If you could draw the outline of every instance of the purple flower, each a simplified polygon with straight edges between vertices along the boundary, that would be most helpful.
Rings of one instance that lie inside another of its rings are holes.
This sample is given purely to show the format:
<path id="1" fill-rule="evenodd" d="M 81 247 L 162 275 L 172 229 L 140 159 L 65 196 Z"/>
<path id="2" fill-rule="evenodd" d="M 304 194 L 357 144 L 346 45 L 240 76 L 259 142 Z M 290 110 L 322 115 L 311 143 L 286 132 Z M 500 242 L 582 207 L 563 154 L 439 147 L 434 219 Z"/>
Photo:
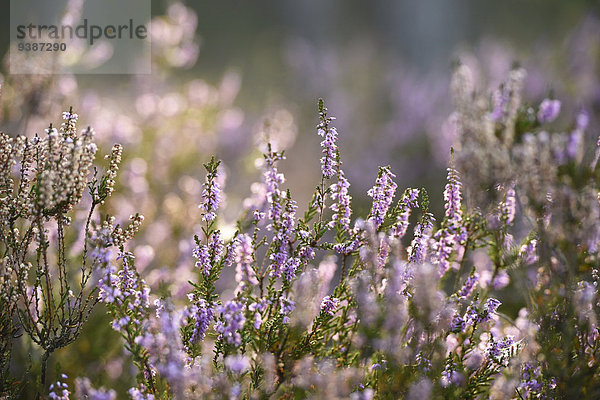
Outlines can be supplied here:
<path id="1" fill-rule="evenodd" d="M 238 283 L 239 290 L 243 290 L 246 286 L 250 286 L 258 284 L 255 271 L 252 266 L 253 262 L 253 252 L 254 250 L 251 237 L 247 234 L 240 234 L 236 240 L 237 244 L 236 257 L 237 266 L 236 267 L 236 274 L 235 278 Z"/>
<path id="2" fill-rule="evenodd" d="M 153 400 L 155 399 L 154 395 L 145 393 L 144 390 L 141 390 L 135 387 L 128 389 L 128 394 L 129 394 L 132 400 Z"/>
<path id="3" fill-rule="evenodd" d="M 536 250 L 537 248 L 537 239 L 531 239 L 530 241 L 522 246 L 520 250 L 520 255 L 523 259 L 525 264 L 530 265 L 537 262 L 538 258 Z"/>
<path id="4" fill-rule="evenodd" d="M 294 278 L 296 276 L 296 272 L 298 268 L 300 265 L 300 261 L 299 259 L 294 257 L 287 260 L 283 267 L 283 273 L 284 277 L 287 282 L 291 282 Z"/>
<path id="5" fill-rule="evenodd" d="M 405 235 L 409 225 L 409 219 L 411 212 L 411 210 L 418 207 L 417 199 L 419 194 L 419 189 L 412 189 L 410 188 L 405 191 L 402 198 L 399 203 L 399 212 L 397 216 L 395 224 L 391 228 L 391 233 L 397 238 L 401 238 Z"/>
<path id="6" fill-rule="evenodd" d="M 195 343 L 204 339 L 206 333 L 214 317 L 214 308 L 207 301 L 203 299 L 199 299 L 190 310 L 191 315 L 194 321 L 194 327 L 192 332 L 191 341 Z"/>
<path id="7" fill-rule="evenodd" d="M 445 368 L 442 372 L 442 377 L 441 382 L 442 386 L 447 387 L 451 385 L 460 385 L 463 380 L 463 376 L 457 370 L 457 364 L 453 362 L 448 362 L 445 367 Z"/>
<path id="8" fill-rule="evenodd" d="M 510 98 L 510 92 L 506 86 L 503 86 L 499 89 L 494 91 L 492 95 L 493 110 L 490 116 L 491 120 L 495 122 L 501 121 L 505 116 L 507 112 L 507 108 Z"/>
<path id="9" fill-rule="evenodd" d="M 332 229 L 337 221 L 347 232 L 349 230 L 350 220 L 352 210 L 351 209 L 351 197 L 349 194 L 348 189 L 350 185 L 349 181 L 345 178 L 343 170 L 339 170 L 338 181 L 336 184 L 331 185 L 331 196 L 332 200 L 338 200 L 330 206 L 334 213 L 330 226 Z"/>
<path id="10" fill-rule="evenodd" d="M 259 329 L 263 322 L 261 313 L 266 310 L 267 306 L 270 302 L 264 299 L 257 302 L 254 302 L 248 306 L 249 311 L 254 312 L 254 327 L 255 329 Z"/>
<path id="11" fill-rule="evenodd" d="M 321 142 L 322 152 L 325 155 L 320 159 L 323 177 L 328 179 L 334 176 L 339 167 L 339 163 L 337 159 L 338 148 L 337 147 L 337 131 L 335 127 L 331 127 L 330 124 L 335 118 L 331 117 L 327 117 L 327 110 L 324 106 L 322 100 L 319 101 L 320 118 L 320 122 L 317 128 L 317 134 L 325 139 Z"/>
<path id="12" fill-rule="evenodd" d="M 284 175 L 278 172 L 276 165 L 277 161 L 285 159 L 282 153 L 272 152 L 269 144 L 269 152 L 264 155 L 266 165 L 263 177 L 265 188 L 265 194 L 268 205 L 268 218 L 274 221 L 279 219 L 282 209 L 282 207 L 279 200 L 281 196 L 280 185 L 284 183 L 285 179 Z"/>
<path id="13" fill-rule="evenodd" d="M 423 217 L 422 221 L 417 224 L 414 230 L 414 237 L 407 251 L 409 255 L 408 258 L 410 262 L 417 263 L 423 263 L 427 256 L 429 245 L 429 241 L 433 224 L 434 218 L 432 214 L 426 213 Z"/>
<path id="14" fill-rule="evenodd" d="M 284 296 L 280 296 L 279 298 L 280 310 L 280 314 L 283 315 L 283 323 L 289 323 L 289 315 L 295 308 L 295 302 Z"/>
<path id="15" fill-rule="evenodd" d="M 194 258 L 196 258 L 195 267 L 200 269 L 203 274 L 207 276 L 212 268 L 208 246 L 204 244 L 199 244 L 193 251 Z"/>
<path id="16" fill-rule="evenodd" d="M 514 344 L 514 340 L 512 336 L 507 336 L 499 341 L 495 341 L 492 336 L 491 340 L 486 350 L 486 355 L 492 360 L 497 363 L 501 365 L 507 366 L 510 356 L 510 347 Z"/>
<path id="17" fill-rule="evenodd" d="M 120 254 L 116 259 L 122 259 L 122 269 L 117 272 L 116 266 L 110 265 L 105 272 L 106 276 L 98 281 L 99 293 L 99 300 L 114 307 L 112 327 L 117 331 L 121 331 L 128 325 L 141 325 L 141 319 L 146 315 L 146 310 L 149 306 L 149 295 L 150 291 L 143 279 L 140 278 L 132 264 L 133 254 L 125 252 Z"/>
<path id="18" fill-rule="evenodd" d="M 217 312 L 221 314 L 221 318 L 215 325 L 215 330 L 220 334 L 219 339 L 223 340 L 227 343 L 236 346 L 236 347 L 241 345 L 242 338 L 240 332 L 243 328 L 244 324 L 246 320 L 244 314 L 245 306 L 242 302 L 235 300 L 231 300 L 223 306 L 217 306 Z"/>
<path id="19" fill-rule="evenodd" d="M 519 385 L 519 388 L 524 398 L 535 398 L 540 397 L 543 387 L 542 381 L 540 375 L 540 367 L 535 368 L 531 363 L 525 363 L 522 367 L 521 377 L 521 381 Z"/>
<path id="20" fill-rule="evenodd" d="M 449 268 L 450 264 L 450 257 L 453 251 L 458 247 L 463 245 L 467 237 L 467 233 L 462 220 L 462 211 L 461 207 L 462 203 L 461 187 L 461 183 L 458 178 L 458 172 L 453 168 L 448 168 L 448 182 L 444 190 L 445 210 L 445 217 L 441 229 L 436 232 L 432 246 L 432 261 L 439 266 L 439 270 L 440 276 L 443 276 Z"/>
<path id="21" fill-rule="evenodd" d="M 385 167 L 380 167 L 378 176 L 374 186 L 368 191 L 368 195 L 373 199 L 373 206 L 370 214 L 370 218 L 377 229 L 383 222 L 391 204 L 396 191 L 397 185 L 393 180 L 395 176 L 391 171 L 389 166 Z"/>
<path id="22" fill-rule="evenodd" d="M 557 117 L 560 112 L 561 108 L 561 102 L 558 100 L 544 99 L 541 103 L 537 115 L 539 123 L 548 123 L 554 121 Z"/>
<path id="23" fill-rule="evenodd" d="M 494 298 L 488 298 L 485 303 L 484 306 L 484 312 L 488 314 L 487 315 L 491 317 L 491 315 L 496 313 L 498 308 L 502 303 L 498 300 Z"/>
<path id="24" fill-rule="evenodd" d="M 227 368 L 234 373 L 240 374 L 246 371 L 250 368 L 250 360 L 247 356 L 243 355 L 230 355 L 225 358 L 224 363 Z"/>
<path id="25" fill-rule="evenodd" d="M 334 315 L 335 311 L 339 304 L 339 299 L 335 298 L 336 297 L 325 296 L 322 301 L 320 307 L 321 311 L 332 316 Z"/>
<path id="26" fill-rule="evenodd" d="M 224 248 L 224 243 L 220 236 L 220 232 L 218 230 L 211 233 L 209 237 L 208 244 L 198 244 L 194 250 L 192 255 L 197 259 L 195 265 L 205 276 L 209 275 L 214 265 L 216 265 L 220 262 Z"/>
<path id="27" fill-rule="evenodd" d="M 348 255 L 357 250 L 360 246 L 360 239 L 356 238 L 350 242 L 344 243 L 339 243 L 334 245 L 334 250 L 339 253 Z"/>
<path id="28" fill-rule="evenodd" d="M 468 306 L 463 318 L 466 324 L 469 325 L 473 326 L 478 324 L 483 321 L 482 320 L 478 311 L 476 303 L 473 303 Z"/>
<path id="29" fill-rule="evenodd" d="M 464 319 L 460 315 L 456 314 L 453 318 L 450 325 L 450 331 L 453 332 L 462 332 L 464 331 L 466 327 L 466 323 Z"/>
<path id="30" fill-rule="evenodd" d="M 515 216 L 516 210 L 516 199 L 515 194 L 514 185 L 510 185 L 512 186 L 507 189 L 504 200 L 500 206 L 500 219 L 506 223 L 506 225 L 510 225 L 513 221 Z"/>
<path id="31" fill-rule="evenodd" d="M 68 384 L 65 382 L 61 382 L 59 379 L 57 382 L 50 385 L 49 389 L 50 393 L 48 395 L 48 399 L 59 400 L 69 400 L 70 392 L 68 388 Z M 62 374 L 60 378 L 64 380 L 68 377 L 64 374 Z"/>
<path id="32" fill-rule="evenodd" d="M 475 287 L 477 283 L 479 278 L 479 274 L 475 272 L 475 273 L 471 274 L 466 280 L 463 286 L 458 293 L 459 300 L 460 299 L 465 299 L 471 294 Z"/>
<path id="33" fill-rule="evenodd" d="M 219 162 L 214 161 L 213 159 L 210 164 L 206 165 L 208 171 L 205 182 L 203 185 L 203 190 L 202 195 L 203 199 L 203 203 L 198 206 L 204 213 L 202 220 L 210 222 L 216 218 L 216 214 L 221 200 L 221 186 L 217 179 L 219 175 L 217 169 Z"/>

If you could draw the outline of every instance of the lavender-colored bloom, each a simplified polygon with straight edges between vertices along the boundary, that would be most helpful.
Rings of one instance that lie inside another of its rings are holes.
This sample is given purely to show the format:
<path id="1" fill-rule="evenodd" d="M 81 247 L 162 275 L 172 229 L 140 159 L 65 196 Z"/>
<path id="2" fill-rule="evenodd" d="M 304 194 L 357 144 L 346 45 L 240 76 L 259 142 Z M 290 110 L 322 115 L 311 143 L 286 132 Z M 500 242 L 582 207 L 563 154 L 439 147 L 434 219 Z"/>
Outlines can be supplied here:
<path id="1" fill-rule="evenodd" d="M 280 314 L 283 315 L 283 323 L 288 323 L 289 321 L 289 315 L 295 308 L 295 302 L 284 296 L 279 297 L 280 310 Z"/>
<path id="2" fill-rule="evenodd" d="M 323 156 L 320 161 L 321 163 L 321 170 L 324 178 L 328 179 L 334 176 L 339 166 L 337 158 L 337 131 L 335 127 L 331 127 L 330 124 L 335 118 L 327 116 L 327 110 L 324 106 L 322 100 L 319 101 L 320 117 L 320 122 L 317 128 L 317 134 L 325 139 L 321 143 Z"/>
<path id="3" fill-rule="evenodd" d="M 154 395 L 145 392 L 136 387 L 135 387 L 128 389 L 128 394 L 129 394 L 132 400 L 153 400 L 155 399 Z"/>
<path id="4" fill-rule="evenodd" d="M 482 320 L 480 317 L 479 311 L 478 311 L 476 303 L 473 303 L 468 306 L 464 316 L 463 318 L 467 325 L 469 325 L 473 326 L 481 322 Z"/>
<path id="5" fill-rule="evenodd" d="M 478 303 L 473 303 L 469 305 L 463 317 L 467 325 L 475 325 L 487 322 L 487 321 L 491 320 L 493 314 L 495 314 L 501 302 L 493 298 L 489 298 L 484 305 L 482 310 L 478 310 Z"/>
<path id="6" fill-rule="evenodd" d="M 242 291 L 246 286 L 250 286 L 258 284 L 255 271 L 252 266 L 253 262 L 253 252 L 254 250 L 251 237 L 245 233 L 237 237 L 236 242 L 237 242 L 236 259 L 237 265 L 235 278 L 238 283 L 238 288 Z"/>
<path id="7" fill-rule="evenodd" d="M 332 316 L 334 315 L 335 311 L 339 304 L 339 299 L 335 298 L 336 297 L 325 296 L 322 301 L 320 307 L 321 311 Z"/>
<path id="8" fill-rule="evenodd" d="M 385 167 L 380 167 L 378 176 L 374 186 L 368 191 L 368 195 L 373 199 L 373 206 L 370 214 L 370 218 L 377 229 L 383 222 L 391 204 L 396 191 L 397 185 L 393 180 L 395 176 L 391 171 L 389 166 Z"/>
<path id="9" fill-rule="evenodd" d="M 512 186 L 507 189 L 504 200 L 500 206 L 500 219 L 506 223 L 506 225 L 510 225 L 513 221 L 515 216 L 516 210 L 516 196 L 514 186 Z"/>
<path id="10" fill-rule="evenodd" d="M 284 277 L 287 282 L 291 282 L 294 278 L 296 276 L 296 272 L 298 268 L 300 265 L 300 261 L 299 259 L 294 257 L 287 260 L 283 267 L 282 271 Z"/>
<path id="11" fill-rule="evenodd" d="M 254 312 L 254 327 L 255 329 L 259 329 L 263 322 L 261 313 L 266 310 L 268 304 L 270 304 L 271 303 L 264 299 L 253 303 L 248 306 L 249 311 Z"/>
<path id="12" fill-rule="evenodd" d="M 410 188 L 405 191 L 399 205 L 400 209 L 395 223 L 391 228 L 391 234 L 397 238 L 401 238 L 405 235 L 409 225 L 409 219 L 411 212 L 411 210 L 418 207 L 417 199 L 419 194 L 419 189 L 414 189 Z"/>
<path id="13" fill-rule="evenodd" d="M 244 324 L 246 320 L 244 314 L 245 307 L 244 303 L 236 300 L 231 300 L 223 306 L 217 306 L 217 312 L 222 314 L 221 318 L 215 325 L 215 330 L 220 334 L 219 338 L 232 345 L 240 347 L 242 338 L 240 332 L 243 328 Z"/>
<path id="14" fill-rule="evenodd" d="M 281 196 L 280 185 L 285 182 L 285 178 L 283 174 L 278 172 L 276 162 L 285 158 L 281 153 L 271 152 L 264 155 L 266 164 L 263 179 L 265 187 L 265 194 L 268 205 L 268 218 L 274 221 L 279 220 L 281 215 L 282 207 L 279 201 Z"/>
<path id="15" fill-rule="evenodd" d="M 218 174 L 215 168 L 214 172 L 211 171 L 207 174 L 206 181 L 203 185 L 203 190 L 202 195 L 204 202 L 198 206 L 204 212 L 203 221 L 211 222 L 216 218 L 216 214 L 221 200 L 221 187 L 218 181 Z"/>
<path id="16" fill-rule="evenodd" d="M 321 142 L 322 152 L 324 155 L 321 159 L 321 170 L 324 177 L 328 179 L 335 175 L 338 164 L 336 159 L 337 155 L 337 131 L 335 127 L 322 127 L 319 125 L 317 133 L 325 139 Z"/>
<path id="17" fill-rule="evenodd" d="M 65 120 L 74 121 L 75 123 L 78 119 L 78 114 L 74 113 L 73 113 L 70 111 L 66 111 L 62 113 L 62 118 Z"/>
<path id="18" fill-rule="evenodd" d="M 190 311 L 192 315 L 191 315 L 194 321 L 194 326 L 191 338 L 191 342 L 195 343 L 204 339 L 206 333 L 214 317 L 214 308 L 207 301 L 203 299 L 199 299 L 194 305 L 194 306 Z"/>
<path id="19" fill-rule="evenodd" d="M 281 216 L 280 227 L 277 231 L 278 238 L 282 239 L 286 239 L 292 236 L 295 229 L 295 214 L 298 207 L 296 201 L 288 197 L 286 204 L 285 210 Z"/>
<path id="20" fill-rule="evenodd" d="M 431 369 L 432 365 L 431 360 L 424 356 L 422 352 L 419 352 L 416 356 L 416 360 L 417 364 L 423 371 L 427 372 Z"/>
<path id="21" fill-rule="evenodd" d="M 535 368 L 531 363 L 525 363 L 522 367 L 521 377 L 521 381 L 518 387 L 521 393 L 524 398 L 533 398 L 540 397 L 541 393 L 543 389 L 543 386 L 540 374 L 540 367 Z"/>
<path id="22" fill-rule="evenodd" d="M 458 295 L 459 299 L 464 299 L 468 297 L 473 291 L 479 279 L 479 274 L 475 272 L 475 273 L 471 274 L 466 280 L 462 288 L 459 290 Z"/>
<path id="23" fill-rule="evenodd" d="M 198 244 L 193 251 L 194 258 L 196 258 L 195 267 L 200 269 L 200 270 L 205 276 L 209 275 L 210 271 L 212 268 L 208 246 L 204 244 Z"/>
<path id="24" fill-rule="evenodd" d="M 114 242 L 112 235 L 112 227 L 108 226 L 105 226 L 98 229 L 92 229 L 90 239 L 90 256 L 95 266 L 99 266 L 101 268 L 106 268 L 111 259 L 111 255 L 110 246 L 112 246 Z"/>
<path id="25" fill-rule="evenodd" d="M 509 351 L 510 347 L 514 344 L 514 340 L 512 336 L 507 336 L 499 341 L 495 341 L 492 335 L 492 339 L 488 345 L 486 351 L 486 355 L 492 360 L 497 363 L 501 365 L 508 365 L 510 355 Z"/>
<path id="26" fill-rule="evenodd" d="M 458 178 L 458 172 L 453 168 L 448 168 L 448 182 L 444 190 L 445 210 L 445 217 L 441 229 L 436 232 L 432 246 L 433 253 L 432 260 L 435 264 L 438 264 L 440 276 L 443 276 L 449 268 L 450 264 L 450 257 L 455 248 L 463 245 L 467 237 L 467 233 L 462 220 L 462 206 L 461 183 Z"/>
<path id="27" fill-rule="evenodd" d="M 541 103 L 537 115 L 539 123 L 548 123 L 554 121 L 557 117 L 560 112 L 561 108 L 561 102 L 558 100 L 544 99 Z"/>
<path id="28" fill-rule="evenodd" d="M 276 278 L 280 277 L 285 266 L 289 256 L 288 251 L 287 240 L 286 242 L 280 243 L 274 253 L 269 256 L 271 261 L 269 275 Z"/>
<path id="29" fill-rule="evenodd" d="M 494 298 L 488 298 L 485 303 L 484 306 L 484 312 L 487 313 L 487 319 L 485 318 L 483 319 L 488 320 L 491 318 L 491 315 L 496 313 L 498 308 L 502 303 L 498 300 Z"/>
<path id="30" fill-rule="evenodd" d="M 463 380 L 463 376 L 457 370 L 457 366 L 455 362 L 450 362 L 446 364 L 445 368 L 442 372 L 442 377 L 441 382 L 442 386 L 447 387 L 451 385 L 457 385 L 461 384 Z"/>
<path id="31" fill-rule="evenodd" d="M 462 332 L 464 331 L 466 327 L 466 323 L 464 319 L 460 315 L 456 314 L 453 318 L 450 325 L 450 331 L 453 332 Z"/>
<path id="32" fill-rule="evenodd" d="M 407 250 L 408 254 L 408 258 L 410 262 L 419 263 L 423 263 L 427 256 L 429 245 L 429 241 L 434 219 L 432 214 L 427 213 L 424 217 L 422 221 L 417 224 L 415 228 L 413 241 Z"/>
<path id="33" fill-rule="evenodd" d="M 348 255 L 355 251 L 359 248 L 361 243 L 360 239 L 356 238 L 355 239 L 348 243 L 339 243 L 334 245 L 334 250 L 339 253 Z"/>
<path id="34" fill-rule="evenodd" d="M 466 231 L 462 223 L 462 202 L 461 187 L 462 185 L 458 177 L 458 174 L 456 170 L 452 168 L 448 168 L 447 184 L 444 191 L 446 226 L 449 233 L 453 235 L 457 235 L 457 242 L 461 244 L 466 240 Z"/>
<path id="35" fill-rule="evenodd" d="M 502 289 L 507 286 L 510 282 L 510 277 L 506 271 L 502 270 L 497 274 L 492 283 L 493 289 L 498 290 Z"/>
<path id="36" fill-rule="evenodd" d="M 200 244 L 194 249 L 193 254 L 197 261 L 196 260 L 195 266 L 206 276 L 208 276 L 213 268 L 213 266 L 219 263 L 224 249 L 224 244 L 219 231 L 214 231 L 209 237 L 208 244 Z"/>
<path id="37" fill-rule="evenodd" d="M 537 239 L 531 239 L 530 241 L 522 246 L 520 250 L 520 254 L 523 259 L 525 264 L 530 265 L 538 261 L 537 250 Z"/>
<path id="38" fill-rule="evenodd" d="M 224 363 L 227 368 L 234 373 L 240 374 L 246 371 L 250 368 L 250 360 L 247 356 L 243 355 L 231 355 L 224 358 Z"/>
<path id="39" fill-rule="evenodd" d="M 350 185 L 349 181 L 345 178 L 343 170 L 339 170 L 338 183 L 331 185 L 331 196 L 332 200 L 338 200 L 330 206 L 334 212 L 330 226 L 332 229 L 337 221 L 345 230 L 349 231 L 351 212 L 351 197 L 348 190 Z"/>
<path id="40" fill-rule="evenodd" d="M 76 389 L 76 399 L 97 400 L 117 400 L 117 395 L 116 391 L 111 389 L 109 390 L 102 388 L 97 389 L 92 387 L 90 380 L 86 377 L 82 378 L 77 378 L 75 383 Z"/>
<path id="41" fill-rule="evenodd" d="M 501 121 L 505 116 L 507 112 L 507 108 L 510 98 L 510 94 L 506 86 L 504 86 L 499 89 L 494 91 L 492 95 L 493 110 L 490 115 L 490 119 L 495 122 Z"/>
<path id="42" fill-rule="evenodd" d="M 309 245 L 300 245 L 298 248 L 298 257 L 303 263 L 307 263 L 309 261 L 315 258 L 316 255 L 314 247 L 313 247 Z"/>
<path id="43" fill-rule="evenodd" d="M 57 382 L 50 385 L 49 389 L 50 393 L 48 395 L 48 399 L 59 400 L 69 400 L 70 392 L 68 388 L 68 384 L 59 380 Z M 60 378 L 64 380 L 68 377 L 64 374 L 62 374 Z"/>
<path id="44" fill-rule="evenodd" d="M 570 133 L 568 141 L 566 147 L 566 155 L 568 159 L 576 159 L 582 144 L 583 138 L 583 130 L 577 129 Z"/>
<path id="45" fill-rule="evenodd" d="M 389 254 L 390 246 L 389 241 L 389 237 L 385 235 L 381 235 L 380 242 L 377 257 L 377 266 L 380 268 L 384 268 L 386 263 L 387 263 Z"/>
<path id="46" fill-rule="evenodd" d="M 234 262 L 237 255 L 236 252 L 236 248 L 238 244 L 237 238 L 235 238 L 227 245 L 224 258 L 224 262 L 226 266 L 231 266 Z"/>
<path id="47" fill-rule="evenodd" d="M 149 306 L 149 294 L 150 290 L 146 285 L 144 280 L 140 279 L 134 268 L 130 263 L 133 258 L 132 253 L 122 253 L 116 258 L 123 260 L 122 265 L 122 269 L 117 272 L 117 268 L 111 264 L 107 269 L 105 277 L 98 282 L 99 292 L 99 300 L 105 303 L 114 305 L 120 309 L 119 315 L 114 315 L 112 326 L 115 330 L 120 331 L 124 329 L 128 324 L 140 325 L 141 321 L 137 319 L 145 315 L 146 310 Z"/>

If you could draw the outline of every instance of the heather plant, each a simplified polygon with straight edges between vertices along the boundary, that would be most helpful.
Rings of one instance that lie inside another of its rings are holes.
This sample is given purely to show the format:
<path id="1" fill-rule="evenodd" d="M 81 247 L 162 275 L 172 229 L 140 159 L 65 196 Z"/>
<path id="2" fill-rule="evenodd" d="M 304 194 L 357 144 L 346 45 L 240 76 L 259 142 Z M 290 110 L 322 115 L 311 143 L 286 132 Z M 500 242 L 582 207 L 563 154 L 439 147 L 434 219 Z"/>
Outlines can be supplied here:
<path id="1" fill-rule="evenodd" d="M 451 86 L 457 110 L 452 116 L 458 136 L 450 157 L 443 194 L 444 212 L 437 216 L 430 208 L 430 197 L 425 187 L 399 189 L 393 169 L 386 165 L 373 172 L 374 185 L 366 194 L 372 202 L 364 216 L 354 212 L 334 121 L 321 99 L 316 133 L 321 139 L 320 177 L 310 201 L 301 213 L 281 168 L 287 154 L 275 143 L 265 143 L 263 157 L 256 163 L 263 172 L 231 233 L 222 222 L 225 175 L 222 163 L 214 157 L 204 164 L 206 175 L 201 191 L 200 212 L 189 268 L 193 271 L 184 301 L 164 290 L 155 295 L 136 268 L 136 257 L 123 246 L 139 229 L 143 218 L 135 214 L 126 228 L 117 227 L 112 216 L 92 222 L 93 211 L 112 192 L 122 147 L 114 146 L 106 173 L 97 179 L 87 158 L 73 167 L 73 150 L 90 131 L 77 136 L 71 111 L 60 133 L 49 128 L 48 138 L 34 143 L 49 154 L 42 161 L 13 163 L 16 181 L 5 185 L 6 221 L 23 217 L 14 204 L 31 204 L 29 218 L 37 221 L 27 239 L 8 242 L 3 290 L 16 299 L 3 308 L 3 330 L 13 335 L 21 328 L 43 349 L 41 390 L 51 398 L 69 398 L 71 386 L 80 398 L 116 398 L 115 391 L 94 388 L 90 379 L 79 377 L 72 386 L 64 375 L 46 389 L 44 366 L 52 350 L 74 341 L 93 303 L 102 302 L 137 372 L 135 384 L 127 391 L 133 399 L 226 398 L 449 398 L 477 399 L 594 398 L 600 395 L 598 348 L 598 253 L 600 208 L 597 165 L 600 154 L 600 143 L 587 147 L 589 116 L 582 109 L 565 132 L 560 131 L 562 103 L 551 96 L 536 106 L 526 104 L 520 99 L 526 71 L 515 68 L 499 88 L 490 93 L 478 92 L 468 66 L 458 66 Z M 81 199 L 87 186 L 91 195 L 89 215 L 83 225 L 81 285 L 72 284 L 71 260 L 64 256 L 66 216 Z M 15 266 L 17 242 L 37 247 L 30 257 L 36 279 L 24 277 L 26 256 Z M 228 270 L 236 271 L 228 291 L 216 288 Z M 54 263 L 45 261 L 48 247 L 58 244 Z M 53 222 L 57 227 L 56 239 L 45 232 Z M 18 200 L 24 176 L 27 200 Z M 6 141 L 9 156 L 18 139 Z M 37 171 L 32 180 L 22 169 Z M 13 225 L 2 234 L 15 236 Z M 80 294 L 68 294 L 76 286 Z"/>
<path id="2" fill-rule="evenodd" d="M 99 267 L 109 255 L 111 246 L 122 248 L 135 232 L 142 216 L 135 216 L 132 223 L 124 229 L 104 224 L 102 232 L 96 230 L 95 211 L 113 192 L 123 148 L 117 144 L 106 158 L 108 163 L 103 174 L 99 174 L 94 164 L 97 147 L 94 141 L 94 131 L 90 127 L 77 132 L 78 115 L 70 110 L 63 113 L 63 122 L 58 130 L 51 124 L 43 136 L 11 136 L 0 132 L 0 250 L 1 254 L 0 317 L 1 322 L 0 395 L 7 398 L 18 395 L 23 383 L 32 380 L 39 384 L 41 392 L 45 392 L 48 362 L 53 352 L 70 344 L 76 340 L 98 299 L 96 283 Z M 34 343 L 34 354 L 29 355 L 31 365 L 23 370 L 25 377 L 13 377 L 11 371 L 13 344 L 19 340 Z M 86 217 L 82 220 L 72 218 L 81 206 L 87 208 Z M 81 246 L 75 257 L 69 248 L 73 246 Z M 64 383 L 54 385 L 65 390 Z"/>
<path id="3" fill-rule="evenodd" d="M 574 218 L 584 204 L 588 217 L 598 218 L 596 165 L 598 150 L 590 163 L 583 163 L 579 150 L 560 138 L 547 155 L 522 150 L 561 107 L 545 102 L 538 111 L 520 104 L 518 86 L 525 72 L 516 70 L 490 103 L 472 91 L 467 69 L 460 67 L 454 85 L 462 137 L 451 160 L 444 195 L 445 211 L 438 221 L 430 211 L 427 190 L 408 188 L 399 196 L 391 168 L 382 166 L 368 195 L 374 200 L 368 216 L 352 220 L 351 200 L 337 143 L 337 131 L 321 100 L 317 133 L 322 137 L 321 180 L 303 215 L 297 215 L 297 206 L 277 165 L 286 158 L 283 151 L 268 145 L 261 165 L 263 177 L 230 239 L 225 238 L 218 228 L 222 187 L 220 162 L 213 158 L 205 166 L 207 174 L 202 193 L 202 229 L 195 238 L 195 280 L 190 282 L 189 303 L 181 309 L 168 298 L 155 299 L 155 313 L 150 312 L 148 289 L 135 271 L 131 254 L 121 253 L 121 266 L 106 264 L 111 280 L 102 284 L 101 293 L 118 292 L 118 296 L 100 296 L 108 303 L 114 329 L 119 331 L 139 370 L 137 385 L 130 390 L 132 398 L 305 398 L 550 398 L 566 396 L 593 396 L 598 388 L 596 283 L 597 222 Z M 551 186 L 543 187 L 544 197 L 522 183 L 534 178 L 505 170 L 495 177 L 480 171 L 495 171 L 500 162 L 519 156 L 521 166 L 551 159 L 551 164 L 572 163 L 561 173 L 549 168 L 536 169 Z M 218 293 L 214 287 L 223 269 L 236 267 L 236 287 L 232 293 Z M 585 121 L 580 116 L 569 138 L 583 134 Z M 507 289 L 521 293 L 506 302 L 512 309 L 503 310 Z M 471 172 L 471 157 L 489 163 Z M 406 238 L 412 215 L 415 223 L 412 241 Z M 483 187 L 495 192 L 477 196 Z M 495 150 L 497 158 L 486 157 Z"/>

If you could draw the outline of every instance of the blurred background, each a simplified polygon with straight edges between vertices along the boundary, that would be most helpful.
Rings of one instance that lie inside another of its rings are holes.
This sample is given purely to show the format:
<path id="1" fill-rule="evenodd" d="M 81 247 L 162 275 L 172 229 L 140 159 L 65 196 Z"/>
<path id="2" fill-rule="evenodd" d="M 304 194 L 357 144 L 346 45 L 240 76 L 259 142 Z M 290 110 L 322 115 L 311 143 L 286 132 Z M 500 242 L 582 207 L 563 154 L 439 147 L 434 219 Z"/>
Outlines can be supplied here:
<path id="1" fill-rule="evenodd" d="M 223 160 L 227 196 L 220 223 L 224 234 L 233 234 L 233 225 L 251 191 L 251 183 L 261 178 L 255 164 L 266 136 L 279 150 L 286 149 L 287 159 L 280 167 L 302 211 L 320 178 L 317 98 L 323 97 L 331 115 L 336 116 L 343 167 L 350 180 L 355 216 L 367 216 L 366 192 L 374 183 L 378 166 L 390 164 L 401 190 L 414 184 L 429 190 L 436 215 L 441 212 L 445 170 L 454 136 L 449 85 L 454 65 L 459 62 L 470 65 L 480 91 L 490 92 L 505 79 L 510 68 L 519 64 L 528 70 L 524 98 L 535 107 L 544 97 L 553 96 L 563 100 L 563 111 L 556 125 L 566 130 L 573 126 L 573 110 L 587 109 L 594 122 L 600 110 L 600 2 L 579 0 L 473 0 L 367 1 L 348 0 L 179 2 L 152 0 L 152 75 L 8 75 L 7 56 L 0 69 L 0 130 L 11 134 L 40 135 L 50 122 L 60 123 L 60 113 L 71 106 L 79 114 L 81 126 L 92 125 L 102 152 L 107 153 L 114 142 L 121 142 L 125 148 L 118 190 L 104 209 L 123 221 L 137 211 L 145 215 L 144 227 L 133 246 L 138 268 L 156 295 L 169 294 L 181 299 L 189 289 L 187 281 L 193 278 L 192 235 L 199 232 L 201 191 L 204 175 L 202 164 L 213 154 Z M 102 312 L 96 312 L 80 340 L 54 356 L 63 370 L 96 378 L 94 383 L 126 389 L 131 382 L 132 371 L 123 371 L 120 346 L 111 345 L 117 338 Z M 8 0 L 0 0 L 0 54 L 6 54 L 9 45 Z M 24 341 L 22 357 L 36 351 Z M 589 135 L 599 136 L 592 121 Z"/>

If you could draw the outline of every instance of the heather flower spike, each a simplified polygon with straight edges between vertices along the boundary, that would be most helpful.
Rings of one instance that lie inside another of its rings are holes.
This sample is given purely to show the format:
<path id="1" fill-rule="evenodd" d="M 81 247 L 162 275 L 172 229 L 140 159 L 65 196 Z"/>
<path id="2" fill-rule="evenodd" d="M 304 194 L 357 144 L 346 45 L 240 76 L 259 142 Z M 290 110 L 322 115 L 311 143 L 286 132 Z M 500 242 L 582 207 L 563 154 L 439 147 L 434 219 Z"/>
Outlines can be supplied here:
<path id="1" fill-rule="evenodd" d="M 324 178 L 328 179 L 334 176 L 339 166 L 337 142 L 337 131 L 335 127 L 330 126 L 334 118 L 327 116 L 327 110 L 322 99 L 319 99 L 318 105 L 320 122 L 317 126 L 317 134 L 325 139 L 321 143 L 323 156 L 321 159 L 321 170 Z"/>
<path id="2" fill-rule="evenodd" d="M 377 179 L 374 186 L 367 193 L 373 200 L 373 204 L 370 215 L 370 218 L 377 228 L 383 223 L 394 197 L 397 186 L 393 179 L 395 176 L 391 171 L 389 166 L 384 167 L 380 167 Z"/>
<path id="3" fill-rule="evenodd" d="M 206 180 L 203 186 L 203 190 L 202 194 L 203 202 L 198 206 L 203 212 L 203 220 L 210 224 L 216 218 L 216 214 L 218 210 L 221 199 L 221 187 L 217 178 L 218 176 L 218 168 L 220 164 L 220 160 L 218 160 L 213 156 L 210 161 L 206 164 L 203 165 L 207 172 Z"/>

